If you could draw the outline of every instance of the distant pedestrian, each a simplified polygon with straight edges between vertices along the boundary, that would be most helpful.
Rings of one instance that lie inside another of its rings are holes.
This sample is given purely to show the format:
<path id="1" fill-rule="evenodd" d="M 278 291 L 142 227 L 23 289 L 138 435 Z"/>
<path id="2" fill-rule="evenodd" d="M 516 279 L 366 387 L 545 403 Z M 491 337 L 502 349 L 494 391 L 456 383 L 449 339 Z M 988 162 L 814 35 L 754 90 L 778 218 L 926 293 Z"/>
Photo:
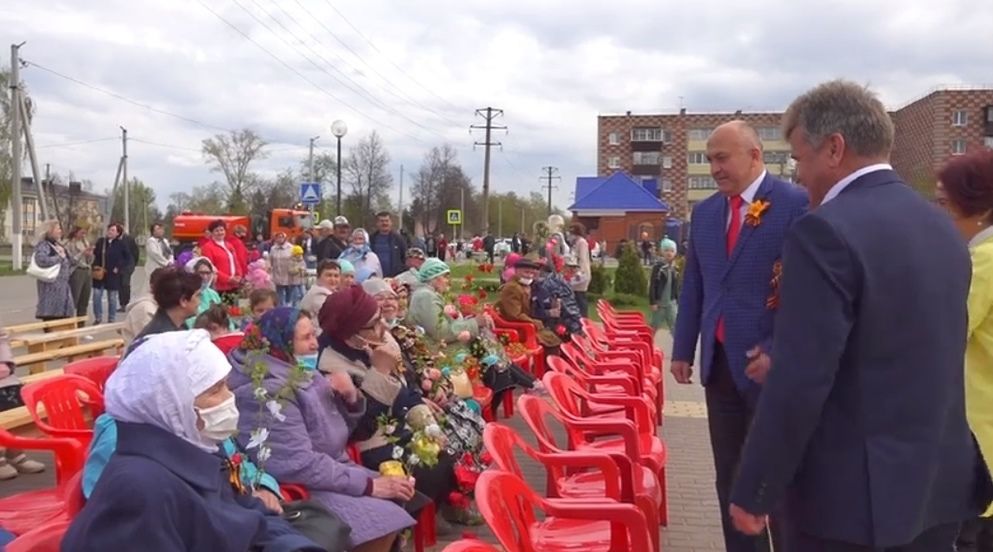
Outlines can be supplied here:
<path id="1" fill-rule="evenodd" d="M 94 259 L 94 248 L 86 238 L 86 231 L 79 226 L 73 228 L 65 245 L 67 253 L 74 263 L 74 267 L 70 279 L 70 288 L 76 308 L 76 317 L 82 317 L 87 315 L 92 294 L 92 280 L 91 265 Z"/>
<path id="2" fill-rule="evenodd" d="M 76 315 L 76 305 L 73 299 L 69 282 L 73 269 L 73 261 L 64 248 L 60 243 L 62 236 L 62 228 L 58 221 L 53 220 L 42 223 L 40 239 L 35 246 L 33 254 L 33 261 L 39 268 L 48 269 L 59 266 L 54 280 L 49 281 L 37 280 L 37 286 L 38 300 L 36 312 L 36 318 L 44 321 L 70 318 Z"/>

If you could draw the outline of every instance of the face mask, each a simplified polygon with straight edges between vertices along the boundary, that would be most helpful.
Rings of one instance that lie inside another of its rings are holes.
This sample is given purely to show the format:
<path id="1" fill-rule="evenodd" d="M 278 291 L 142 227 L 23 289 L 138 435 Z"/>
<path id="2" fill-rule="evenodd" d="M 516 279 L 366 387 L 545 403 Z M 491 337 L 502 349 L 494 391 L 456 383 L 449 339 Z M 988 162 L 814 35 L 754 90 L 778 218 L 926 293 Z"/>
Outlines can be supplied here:
<path id="1" fill-rule="evenodd" d="M 295 357 L 297 361 L 305 370 L 310 371 L 315 371 L 317 368 L 318 360 L 318 356 L 317 352 L 312 354 L 306 354 L 296 355 Z"/>
<path id="2" fill-rule="evenodd" d="M 235 402 L 235 397 L 233 393 L 228 399 L 213 407 L 203 409 L 195 408 L 196 412 L 204 423 L 204 427 L 200 431 L 201 436 L 210 442 L 219 443 L 230 437 L 238 431 L 239 412 Z"/>
<path id="3" fill-rule="evenodd" d="M 533 280 L 532 278 L 519 278 L 519 282 L 524 285 L 528 286 L 532 284 Z"/>

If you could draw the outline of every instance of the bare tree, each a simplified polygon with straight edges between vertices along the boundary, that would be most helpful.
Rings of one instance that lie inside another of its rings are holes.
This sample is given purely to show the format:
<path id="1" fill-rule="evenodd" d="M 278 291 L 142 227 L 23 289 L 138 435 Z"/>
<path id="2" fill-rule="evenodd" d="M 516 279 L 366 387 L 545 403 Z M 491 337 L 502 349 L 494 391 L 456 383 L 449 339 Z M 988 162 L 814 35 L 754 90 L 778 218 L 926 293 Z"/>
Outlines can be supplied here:
<path id="1" fill-rule="evenodd" d="M 203 156 L 213 171 L 222 173 L 226 179 L 227 189 L 225 198 L 228 209 L 232 212 L 245 212 L 248 206 L 246 200 L 252 182 L 250 168 L 252 162 L 267 158 L 269 154 L 263 150 L 267 143 L 251 129 L 232 131 L 227 135 L 221 134 L 203 140 L 202 149 Z"/>
<path id="2" fill-rule="evenodd" d="M 389 208 L 389 194 L 393 180 L 389 170 L 390 157 L 379 135 L 374 130 L 370 135 L 360 140 L 357 146 L 353 147 L 343 165 L 342 169 L 348 178 L 348 183 L 352 189 L 353 195 L 360 199 L 364 216 L 360 219 L 371 219 L 371 213 L 375 210 Z"/>
<path id="3" fill-rule="evenodd" d="M 414 174 L 414 183 L 411 190 L 412 196 L 411 208 L 412 216 L 421 223 L 426 233 L 434 233 L 447 227 L 446 213 L 447 209 L 456 209 L 460 207 L 462 195 L 464 192 L 467 206 L 471 206 L 473 189 L 471 181 L 464 173 L 458 161 L 456 149 L 447 144 L 433 149 L 426 154 L 420 169 Z"/>

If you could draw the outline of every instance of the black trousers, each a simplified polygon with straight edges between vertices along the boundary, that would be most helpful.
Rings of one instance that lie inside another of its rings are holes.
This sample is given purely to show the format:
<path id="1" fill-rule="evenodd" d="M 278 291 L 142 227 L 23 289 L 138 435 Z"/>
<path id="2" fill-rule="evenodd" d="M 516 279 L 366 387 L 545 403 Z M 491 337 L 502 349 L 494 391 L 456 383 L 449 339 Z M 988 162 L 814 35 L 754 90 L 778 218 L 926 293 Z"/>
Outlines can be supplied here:
<path id="1" fill-rule="evenodd" d="M 976 518 L 963 523 L 956 543 L 958 552 L 993 552 L 993 518 Z"/>
<path id="2" fill-rule="evenodd" d="M 131 299 L 132 291 L 132 287 L 131 283 L 133 274 L 136 268 L 132 267 L 127 267 L 122 271 L 121 280 L 121 286 L 119 292 L 119 311 L 124 312 Z"/>
<path id="3" fill-rule="evenodd" d="M 589 308 L 587 296 L 587 292 L 583 292 L 576 291 L 574 294 L 577 304 L 579 308 L 580 315 L 585 318 L 590 317 L 588 312 Z"/>
<path id="4" fill-rule="evenodd" d="M 956 550 L 955 541 L 960 529 L 960 523 L 951 523 L 937 526 L 926 531 L 911 543 L 903 546 L 880 548 L 826 540 L 803 534 L 801 530 L 791 534 L 792 548 L 787 552 L 930 552 L 952 552 Z"/>
<path id="5" fill-rule="evenodd" d="M 720 343 L 716 343 L 712 372 L 705 388 L 709 430 L 716 474 L 716 488 L 720 506 L 723 532 L 727 552 L 768 552 L 770 548 L 770 537 L 768 532 L 756 537 L 745 535 L 734 528 L 729 515 L 729 498 L 747 433 L 757 404 L 757 395 L 747 396 L 737 388 L 732 378 L 725 350 Z M 777 551 L 785 550 L 785 543 L 780 533 L 780 520 L 777 516 L 772 523 L 772 539 Z"/>

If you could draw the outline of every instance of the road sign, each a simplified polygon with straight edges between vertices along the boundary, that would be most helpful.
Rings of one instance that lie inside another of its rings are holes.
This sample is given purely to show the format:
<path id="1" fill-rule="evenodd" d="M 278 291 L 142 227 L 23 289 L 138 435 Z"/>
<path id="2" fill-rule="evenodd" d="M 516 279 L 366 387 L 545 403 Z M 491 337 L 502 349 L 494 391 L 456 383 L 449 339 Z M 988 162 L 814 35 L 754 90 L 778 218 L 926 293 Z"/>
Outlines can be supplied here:
<path id="1" fill-rule="evenodd" d="M 448 224 L 453 225 L 462 225 L 462 214 L 461 210 L 456 209 L 452 209 L 447 211 L 447 218 Z"/>
<path id="2" fill-rule="evenodd" d="M 321 192 L 321 187 L 320 183 L 300 183 L 300 202 L 309 205 L 315 205 L 320 203 L 322 195 Z"/>

